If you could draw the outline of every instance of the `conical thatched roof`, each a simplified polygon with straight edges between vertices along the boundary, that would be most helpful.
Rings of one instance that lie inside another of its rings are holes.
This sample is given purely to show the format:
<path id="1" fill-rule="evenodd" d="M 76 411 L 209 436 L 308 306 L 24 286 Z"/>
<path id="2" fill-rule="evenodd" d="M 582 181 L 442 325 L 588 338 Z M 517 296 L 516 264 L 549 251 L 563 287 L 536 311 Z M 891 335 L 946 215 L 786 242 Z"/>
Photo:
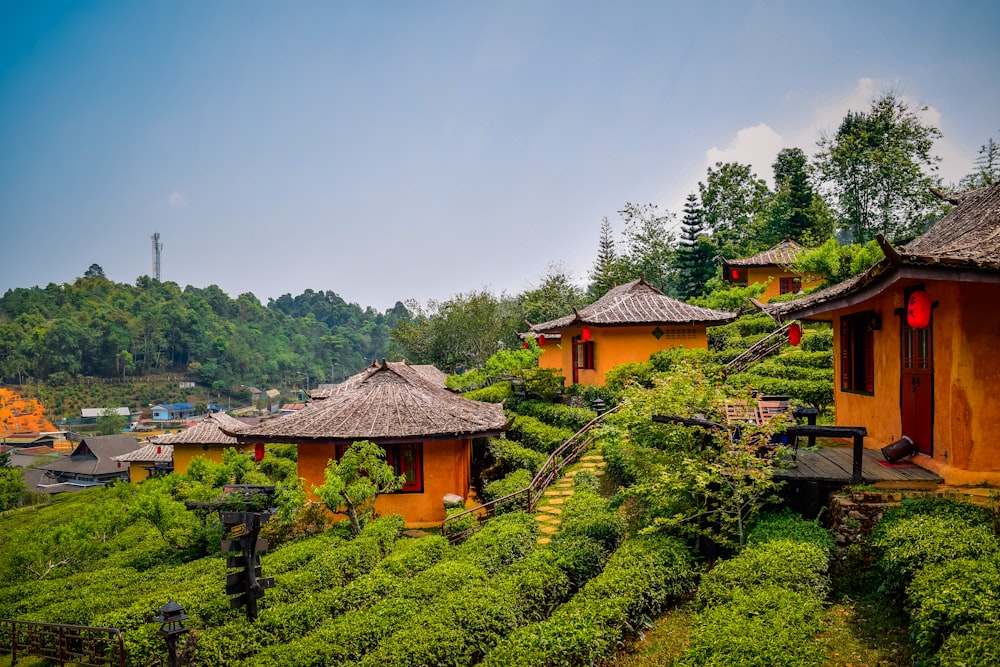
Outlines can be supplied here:
<path id="1" fill-rule="evenodd" d="M 894 247 L 879 236 L 884 257 L 865 272 L 800 299 L 767 305 L 766 310 L 774 316 L 785 319 L 807 317 L 837 308 L 848 300 L 857 301 L 865 298 L 900 277 L 934 278 L 976 280 L 1000 272 L 1000 182 L 987 187 L 961 193 L 952 199 L 959 204 L 926 232 L 902 247 Z"/>
<path id="2" fill-rule="evenodd" d="M 686 304 L 667 296 L 641 279 L 615 287 L 592 304 L 570 315 L 531 326 L 531 332 L 545 333 L 583 325 L 603 326 L 660 324 L 667 325 L 699 324 L 720 325 L 736 319 L 736 314 Z"/>
<path id="3" fill-rule="evenodd" d="M 151 438 L 150 442 L 157 444 L 189 444 L 235 446 L 239 444 L 237 440 L 231 433 L 248 427 L 246 424 L 222 412 L 218 412 L 210 415 L 195 425 L 177 432 Z M 227 432 L 222 432 L 224 427 Z"/>
<path id="4" fill-rule="evenodd" d="M 439 373 L 431 373 L 428 368 L 412 367 L 403 362 L 384 362 L 375 364 L 338 385 L 315 393 L 320 400 L 315 401 L 299 412 L 267 421 L 238 432 L 240 442 L 350 442 L 365 439 L 380 443 L 493 435 L 502 431 L 506 421 L 502 406 L 465 399 L 444 389 Z"/>
<path id="5" fill-rule="evenodd" d="M 725 260 L 724 264 L 731 266 L 749 267 L 786 266 L 791 264 L 804 252 L 804 248 L 791 239 L 787 238 L 781 242 L 767 250 L 747 258 Z"/>

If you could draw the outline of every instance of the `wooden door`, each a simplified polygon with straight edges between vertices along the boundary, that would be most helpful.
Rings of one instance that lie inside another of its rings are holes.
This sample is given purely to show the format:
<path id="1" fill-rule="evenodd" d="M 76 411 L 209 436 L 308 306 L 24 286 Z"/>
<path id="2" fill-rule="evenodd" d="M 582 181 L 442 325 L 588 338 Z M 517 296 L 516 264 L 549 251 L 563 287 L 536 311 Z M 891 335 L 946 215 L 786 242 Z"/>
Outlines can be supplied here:
<path id="1" fill-rule="evenodd" d="M 911 437 L 919 453 L 932 455 L 933 400 L 933 366 L 932 323 L 922 329 L 916 329 L 907 325 L 905 313 L 901 323 L 901 404 L 902 434 Z"/>

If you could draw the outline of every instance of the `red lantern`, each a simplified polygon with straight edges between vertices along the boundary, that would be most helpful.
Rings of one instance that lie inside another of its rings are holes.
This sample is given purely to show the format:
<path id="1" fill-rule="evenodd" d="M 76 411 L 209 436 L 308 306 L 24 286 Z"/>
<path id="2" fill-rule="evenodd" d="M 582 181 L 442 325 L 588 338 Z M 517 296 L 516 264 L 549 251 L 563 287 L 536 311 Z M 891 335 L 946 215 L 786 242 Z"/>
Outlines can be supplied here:
<path id="1" fill-rule="evenodd" d="M 591 333 L 589 328 L 583 328 L 581 334 L 581 340 L 585 342 L 590 341 L 591 337 Z"/>
<path id="2" fill-rule="evenodd" d="M 912 292 L 908 302 L 907 313 L 907 322 L 910 327 L 918 329 L 926 328 L 930 324 L 931 310 L 931 301 L 929 296 L 926 291 L 920 290 Z"/>
<path id="3" fill-rule="evenodd" d="M 798 323 L 794 323 L 789 326 L 788 331 L 788 338 L 789 344 L 796 346 L 800 344 L 801 340 L 801 334 L 802 334 L 800 325 Z"/>
<path id="4" fill-rule="evenodd" d="M 263 443 L 256 443 L 254 446 L 254 461 L 260 461 L 264 458 L 265 452 L 265 448 Z"/>
<path id="5" fill-rule="evenodd" d="M 739 278 L 739 271 L 735 268 L 731 270 L 731 276 L 733 280 L 738 280 Z"/>
<path id="6" fill-rule="evenodd" d="M 544 346 L 545 342 L 545 336 L 543 335 L 539 335 L 537 339 L 539 346 Z"/>
<path id="7" fill-rule="evenodd" d="M 522 343 L 522 348 L 524 349 L 528 349 L 529 345 L 526 339 Z"/>

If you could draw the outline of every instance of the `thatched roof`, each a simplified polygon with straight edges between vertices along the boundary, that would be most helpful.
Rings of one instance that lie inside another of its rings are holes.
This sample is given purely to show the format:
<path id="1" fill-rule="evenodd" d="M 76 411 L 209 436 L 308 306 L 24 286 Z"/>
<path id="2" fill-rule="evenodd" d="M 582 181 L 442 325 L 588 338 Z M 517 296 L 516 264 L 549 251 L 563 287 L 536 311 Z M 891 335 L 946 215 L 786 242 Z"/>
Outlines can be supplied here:
<path id="1" fill-rule="evenodd" d="M 365 439 L 380 443 L 493 435 L 502 431 L 506 421 L 502 406 L 465 399 L 446 390 L 438 380 L 444 375 L 431 372 L 427 367 L 412 367 L 403 362 L 388 362 L 376 363 L 332 388 L 321 390 L 324 396 L 299 412 L 267 421 L 239 432 L 237 436 L 241 442 L 350 442 Z"/>
<path id="2" fill-rule="evenodd" d="M 787 238 L 768 250 L 746 258 L 725 260 L 724 264 L 728 266 L 746 267 L 789 266 L 804 252 L 804 248 L 791 239 Z"/>
<path id="3" fill-rule="evenodd" d="M 234 446 L 239 444 L 236 438 L 228 433 L 249 427 L 247 425 L 223 412 L 218 412 L 210 415 L 195 425 L 180 431 L 151 438 L 150 442 L 157 444 L 167 444 L 171 445 L 184 444 Z M 222 432 L 224 427 L 227 432 Z"/>
<path id="4" fill-rule="evenodd" d="M 800 299 L 767 305 L 766 310 L 774 316 L 784 319 L 813 316 L 866 299 L 900 277 L 926 279 L 960 277 L 964 280 L 996 280 L 1000 270 L 1000 183 L 988 187 L 962 193 L 954 198 L 958 205 L 926 232 L 904 246 L 894 247 L 882 238 L 878 237 L 884 256 L 873 266 L 861 274 Z"/>
<path id="5" fill-rule="evenodd" d="M 699 324 L 718 325 L 732 321 L 738 316 L 734 313 L 718 311 L 686 304 L 667 296 L 641 279 L 622 285 L 616 286 L 592 304 L 569 315 L 532 326 L 531 332 L 546 334 L 550 332 L 585 325 L 599 326 L 660 324 L 665 325 Z"/>

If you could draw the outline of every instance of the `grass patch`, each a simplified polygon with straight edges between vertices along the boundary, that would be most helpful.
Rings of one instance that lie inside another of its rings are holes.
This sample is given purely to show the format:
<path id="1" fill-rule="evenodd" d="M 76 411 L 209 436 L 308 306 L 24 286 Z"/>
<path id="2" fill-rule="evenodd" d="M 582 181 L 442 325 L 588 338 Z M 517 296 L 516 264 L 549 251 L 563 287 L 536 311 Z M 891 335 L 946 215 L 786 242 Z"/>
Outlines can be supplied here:
<path id="1" fill-rule="evenodd" d="M 696 611 L 696 607 L 692 600 L 671 610 L 657 620 L 653 629 L 645 633 L 645 636 L 628 647 L 628 652 L 621 655 L 611 663 L 617 667 L 659 667 L 671 665 L 689 644 L 692 617 Z"/>

